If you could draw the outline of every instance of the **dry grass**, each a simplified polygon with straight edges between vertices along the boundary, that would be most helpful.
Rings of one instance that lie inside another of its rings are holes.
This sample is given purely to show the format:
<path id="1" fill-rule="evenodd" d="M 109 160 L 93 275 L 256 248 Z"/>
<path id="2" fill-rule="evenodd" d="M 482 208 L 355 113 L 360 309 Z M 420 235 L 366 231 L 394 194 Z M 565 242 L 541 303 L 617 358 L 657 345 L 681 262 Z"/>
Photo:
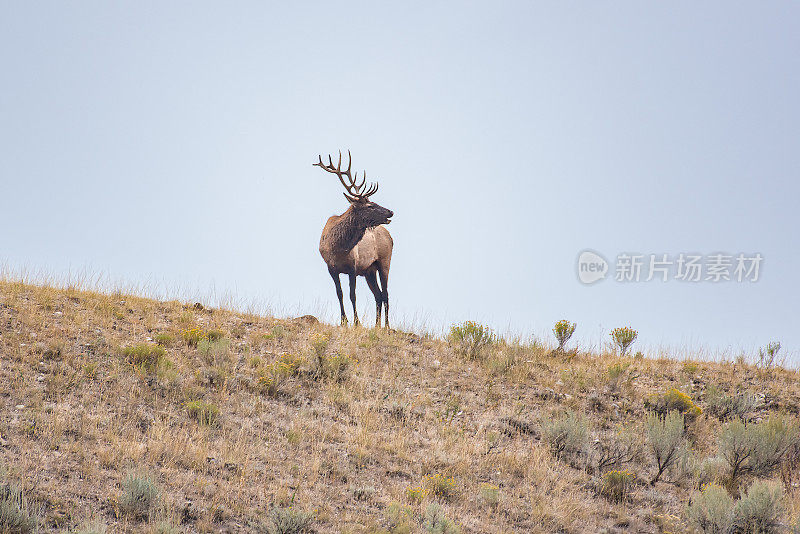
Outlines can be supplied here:
<path id="1" fill-rule="evenodd" d="M 543 346 L 497 342 L 480 357 L 465 358 L 445 340 L 403 332 L 335 327 L 306 320 L 283 320 L 140 298 L 0 282 L 0 473 L 2 482 L 21 487 L 38 512 L 41 532 L 58 532 L 105 525 L 109 532 L 275 532 L 277 519 L 311 514 L 314 532 L 425 532 L 426 511 L 437 502 L 437 513 L 454 521 L 463 532 L 686 532 L 686 505 L 699 480 L 691 474 L 666 473 L 656 485 L 629 483 L 622 498 L 607 499 L 600 489 L 604 473 L 595 468 L 596 449 L 626 430 L 644 440 L 645 402 L 676 387 L 704 409 L 705 388 L 732 394 L 752 392 L 763 396 L 751 418 L 761 420 L 771 412 L 797 413 L 800 397 L 797 372 L 778 368 L 763 370 L 740 364 L 621 358 L 614 355 L 552 351 Z M 559 461 L 541 437 L 541 422 L 569 411 L 585 415 L 591 448 Z M 696 462 L 715 455 L 723 421 L 704 412 L 687 425 L 686 433 Z M 149 473 L 159 498 L 146 514 L 123 513 L 123 481 L 132 472 Z M 798 508 L 796 458 L 774 475 L 787 481 L 788 522 Z M 647 481 L 655 474 L 652 458 L 645 456 L 614 467 L 631 473 L 630 480 Z"/>

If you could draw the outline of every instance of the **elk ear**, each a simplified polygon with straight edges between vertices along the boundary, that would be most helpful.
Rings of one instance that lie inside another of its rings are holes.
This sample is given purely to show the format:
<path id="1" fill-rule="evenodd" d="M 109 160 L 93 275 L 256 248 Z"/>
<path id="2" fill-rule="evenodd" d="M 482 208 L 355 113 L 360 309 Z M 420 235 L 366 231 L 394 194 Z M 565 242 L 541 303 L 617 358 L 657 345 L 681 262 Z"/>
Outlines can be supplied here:
<path id="1" fill-rule="evenodd" d="M 358 201 L 355 199 L 350 197 L 345 193 L 343 193 L 344 196 L 350 204 L 356 203 Z"/>

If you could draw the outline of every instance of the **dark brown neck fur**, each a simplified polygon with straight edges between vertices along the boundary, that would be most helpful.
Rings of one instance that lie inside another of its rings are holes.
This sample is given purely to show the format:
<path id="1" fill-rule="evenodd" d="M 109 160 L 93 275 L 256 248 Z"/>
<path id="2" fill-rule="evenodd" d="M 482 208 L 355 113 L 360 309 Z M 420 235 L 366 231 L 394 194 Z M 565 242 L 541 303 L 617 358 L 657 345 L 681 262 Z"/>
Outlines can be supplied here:
<path id="1" fill-rule="evenodd" d="M 342 252 L 348 252 L 360 241 L 367 229 L 362 225 L 358 224 L 356 214 L 351 206 L 346 212 L 341 215 L 339 220 L 329 231 L 325 237 L 326 243 L 331 251 Z"/>

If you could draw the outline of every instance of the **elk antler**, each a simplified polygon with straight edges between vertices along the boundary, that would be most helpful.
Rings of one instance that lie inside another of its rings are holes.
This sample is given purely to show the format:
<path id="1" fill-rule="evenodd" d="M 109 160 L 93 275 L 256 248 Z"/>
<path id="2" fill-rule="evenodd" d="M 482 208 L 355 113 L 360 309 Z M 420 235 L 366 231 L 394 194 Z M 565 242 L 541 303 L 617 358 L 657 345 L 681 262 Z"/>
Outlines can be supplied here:
<path id="1" fill-rule="evenodd" d="M 366 172 L 365 170 L 360 183 L 359 183 L 356 171 L 355 176 L 351 176 L 351 157 L 349 149 L 348 152 L 348 165 L 346 170 L 342 171 L 341 167 L 342 159 L 341 151 L 339 151 L 339 158 L 336 167 L 334 167 L 331 156 L 329 154 L 329 164 L 324 164 L 320 154 L 318 163 L 312 165 L 317 166 L 326 171 L 337 175 L 340 181 L 346 190 L 344 194 L 346 198 L 350 201 L 366 200 L 378 190 L 378 183 L 371 183 L 365 190 L 366 180 Z M 346 176 L 349 183 L 345 183 L 344 176 Z"/>

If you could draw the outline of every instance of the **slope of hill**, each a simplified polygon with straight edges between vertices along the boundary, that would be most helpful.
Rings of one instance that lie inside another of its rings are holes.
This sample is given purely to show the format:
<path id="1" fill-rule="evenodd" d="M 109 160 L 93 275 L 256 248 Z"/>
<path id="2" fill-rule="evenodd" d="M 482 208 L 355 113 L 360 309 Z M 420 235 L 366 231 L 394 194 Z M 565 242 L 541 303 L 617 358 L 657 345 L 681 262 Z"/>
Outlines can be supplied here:
<path id="1" fill-rule="evenodd" d="M 789 525 L 797 509 L 797 429 L 793 417 L 800 402 L 796 371 L 758 368 L 744 364 L 622 358 L 609 354 L 557 353 L 539 344 L 495 341 L 474 353 L 446 341 L 405 332 L 329 326 L 309 317 L 285 320 L 123 295 L 57 289 L 0 281 L 0 448 L 0 530 L 26 532 L 36 519 L 40 531 L 209 532 L 688 532 L 712 492 L 696 493 L 702 483 L 737 497 L 758 480 L 773 480 L 774 524 Z M 728 438 L 738 431 L 751 447 L 776 441 L 765 462 L 730 460 Z M 749 422 L 740 430 L 736 416 Z"/>

